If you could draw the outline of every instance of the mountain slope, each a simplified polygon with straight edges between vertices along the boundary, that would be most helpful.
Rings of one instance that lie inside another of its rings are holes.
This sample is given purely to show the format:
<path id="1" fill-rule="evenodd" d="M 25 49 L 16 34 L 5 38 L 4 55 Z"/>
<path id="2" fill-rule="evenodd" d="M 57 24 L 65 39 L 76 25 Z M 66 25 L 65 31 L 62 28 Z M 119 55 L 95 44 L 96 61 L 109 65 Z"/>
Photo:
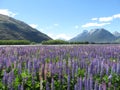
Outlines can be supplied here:
<path id="1" fill-rule="evenodd" d="M 51 39 L 50 37 L 43 33 L 42 33 L 39 31 L 31 27 L 25 23 L 23 22 L 10 17 L 3 15 L 0 14 L 0 40 L 28 40 L 32 42 L 40 42 L 42 41 Z"/>
<path id="2" fill-rule="evenodd" d="M 116 31 L 112 33 L 114 34 L 113 35 L 117 37 L 120 37 L 120 33 Z"/>
<path id="3" fill-rule="evenodd" d="M 89 31 L 85 30 L 80 34 L 79 34 L 75 37 L 70 40 L 70 41 L 86 41 L 87 40 L 88 32 Z M 78 39 L 79 39 L 80 40 L 78 40 Z"/>
<path id="4" fill-rule="evenodd" d="M 82 33 L 79 35 L 70 40 L 71 41 L 81 41 L 79 42 L 86 41 L 90 42 L 103 43 L 110 42 L 114 42 L 114 41 L 116 38 L 113 34 L 106 30 L 102 28 L 100 29 L 93 29 L 91 30 L 87 33 L 85 35 Z"/>

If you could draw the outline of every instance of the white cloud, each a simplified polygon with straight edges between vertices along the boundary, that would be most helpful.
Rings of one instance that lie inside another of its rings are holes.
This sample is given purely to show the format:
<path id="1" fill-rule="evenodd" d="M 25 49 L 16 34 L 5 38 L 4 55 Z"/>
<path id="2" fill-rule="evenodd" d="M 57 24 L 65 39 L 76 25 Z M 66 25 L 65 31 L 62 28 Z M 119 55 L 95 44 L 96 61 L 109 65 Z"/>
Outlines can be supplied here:
<path id="1" fill-rule="evenodd" d="M 113 17 L 102 17 L 98 19 L 100 20 L 98 21 L 103 22 L 108 22 L 113 20 Z"/>
<path id="2" fill-rule="evenodd" d="M 54 39 L 60 39 L 67 40 L 71 39 L 71 37 L 65 34 L 56 34 L 58 35 L 50 34 L 46 34 L 49 36 Z"/>
<path id="3" fill-rule="evenodd" d="M 94 23 L 91 22 L 91 23 L 87 23 L 85 25 L 82 25 L 82 27 L 94 27 L 94 26 L 99 27 L 99 26 L 105 26 L 105 25 L 111 24 L 110 21 L 113 21 L 114 19 L 120 19 L 120 14 L 115 14 L 111 16 L 108 16 L 108 17 L 93 18 L 91 19 L 93 21 L 95 20 L 95 21 L 98 21 L 98 22 Z M 98 23 L 99 22 L 99 23 Z"/>
<path id="4" fill-rule="evenodd" d="M 7 9 L 0 9 L 0 14 L 7 15 L 8 16 L 13 17 L 17 14 L 10 11 Z"/>
<path id="5" fill-rule="evenodd" d="M 36 24 L 28 24 L 33 28 L 38 28 L 38 25 Z"/>
<path id="6" fill-rule="evenodd" d="M 90 20 L 94 21 L 98 20 L 98 18 L 93 18 Z"/>
<path id="7" fill-rule="evenodd" d="M 93 21 L 106 22 L 108 22 L 118 18 L 120 18 L 120 14 L 114 14 L 114 15 L 106 17 L 94 18 L 90 19 Z"/>
<path id="8" fill-rule="evenodd" d="M 84 27 L 90 27 L 97 26 L 95 27 L 104 26 L 109 24 L 111 23 L 88 23 L 84 25 L 81 26 Z"/>
<path id="9" fill-rule="evenodd" d="M 120 14 L 115 14 L 117 15 L 113 15 L 114 18 L 120 18 Z"/>
<path id="10" fill-rule="evenodd" d="M 56 23 L 55 25 L 54 23 L 54 26 L 58 26 L 60 25 Z"/>

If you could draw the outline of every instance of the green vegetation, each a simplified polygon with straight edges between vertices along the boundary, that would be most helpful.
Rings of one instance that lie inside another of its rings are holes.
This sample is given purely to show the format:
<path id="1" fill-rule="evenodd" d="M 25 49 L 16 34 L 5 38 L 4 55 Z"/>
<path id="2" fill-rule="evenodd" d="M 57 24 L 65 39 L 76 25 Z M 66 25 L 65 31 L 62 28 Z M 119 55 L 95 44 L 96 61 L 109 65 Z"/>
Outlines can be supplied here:
<path id="1" fill-rule="evenodd" d="M 90 44 L 87 42 L 72 42 L 61 40 L 50 40 L 46 41 L 43 41 L 42 44 L 45 45 L 52 45 L 65 44 Z"/>
<path id="2" fill-rule="evenodd" d="M 43 41 L 42 44 L 45 45 L 58 44 L 69 44 L 69 42 L 62 40 L 50 40 L 46 41 Z"/>
<path id="3" fill-rule="evenodd" d="M 26 45 L 31 44 L 31 42 L 27 40 L 0 40 L 0 45 Z"/>

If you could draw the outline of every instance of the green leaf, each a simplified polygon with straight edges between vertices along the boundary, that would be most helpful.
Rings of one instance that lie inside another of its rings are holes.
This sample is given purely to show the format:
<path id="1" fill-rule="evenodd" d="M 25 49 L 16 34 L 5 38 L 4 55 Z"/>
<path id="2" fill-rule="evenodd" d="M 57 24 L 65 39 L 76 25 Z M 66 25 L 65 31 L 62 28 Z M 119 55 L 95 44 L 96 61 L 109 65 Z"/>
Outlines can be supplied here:
<path id="1" fill-rule="evenodd" d="M 21 73 L 22 78 L 26 78 L 27 76 L 28 75 L 24 72 Z"/>
<path id="2" fill-rule="evenodd" d="M 30 87 L 32 87 L 32 81 L 30 79 L 29 82 L 28 80 L 26 84 Z"/>
<path id="3" fill-rule="evenodd" d="M 1 81 L 0 83 L 0 88 L 3 90 L 5 89 L 5 87 Z"/>
<path id="4" fill-rule="evenodd" d="M 107 84 L 109 81 L 108 76 L 106 74 L 103 78 L 103 79 Z"/>
<path id="5" fill-rule="evenodd" d="M 35 87 L 36 89 L 40 87 L 40 83 L 38 81 L 35 85 Z"/>

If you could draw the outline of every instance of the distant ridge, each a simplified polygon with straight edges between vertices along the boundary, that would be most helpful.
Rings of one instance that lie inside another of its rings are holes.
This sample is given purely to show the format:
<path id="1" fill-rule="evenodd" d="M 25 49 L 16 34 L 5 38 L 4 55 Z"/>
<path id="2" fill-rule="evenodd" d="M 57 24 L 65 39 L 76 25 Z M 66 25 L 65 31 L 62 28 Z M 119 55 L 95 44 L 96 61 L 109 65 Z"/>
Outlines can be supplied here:
<path id="1" fill-rule="evenodd" d="M 99 43 L 111 43 L 118 42 L 120 40 L 119 36 L 120 37 L 119 35 L 118 37 L 118 33 L 120 35 L 117 31 L 117 36 L 113 34 L 107 30 L 103 28 L 99 28 L 97 29 L 92 29 L 88 32 L 89 31 L 85 30 L 81 33 L 79 34 L 75 37 L 70 40 L 71 41 L 76 42 L 80 41 L 78 42 L 86 42 L 84 41 Z"/>
<path id="2" fill-rule="evenodd" d="M 120 33 L 116 31 L 112 33 L 114 34 L 113 35 L 117 37 L 120 37 Z"/>
<path id="3" fill-rule="evenodd" d="M 31 27 L 27 24 L 21 21 L 15 19 L 11 17 L 0 14 L 0 40 L 28 40 L 32 42 L 36 42 L 39 43 L 43 41 L 50 40 L 51 38 L 45 34 L 39 31 L 38 30 Z"/>

